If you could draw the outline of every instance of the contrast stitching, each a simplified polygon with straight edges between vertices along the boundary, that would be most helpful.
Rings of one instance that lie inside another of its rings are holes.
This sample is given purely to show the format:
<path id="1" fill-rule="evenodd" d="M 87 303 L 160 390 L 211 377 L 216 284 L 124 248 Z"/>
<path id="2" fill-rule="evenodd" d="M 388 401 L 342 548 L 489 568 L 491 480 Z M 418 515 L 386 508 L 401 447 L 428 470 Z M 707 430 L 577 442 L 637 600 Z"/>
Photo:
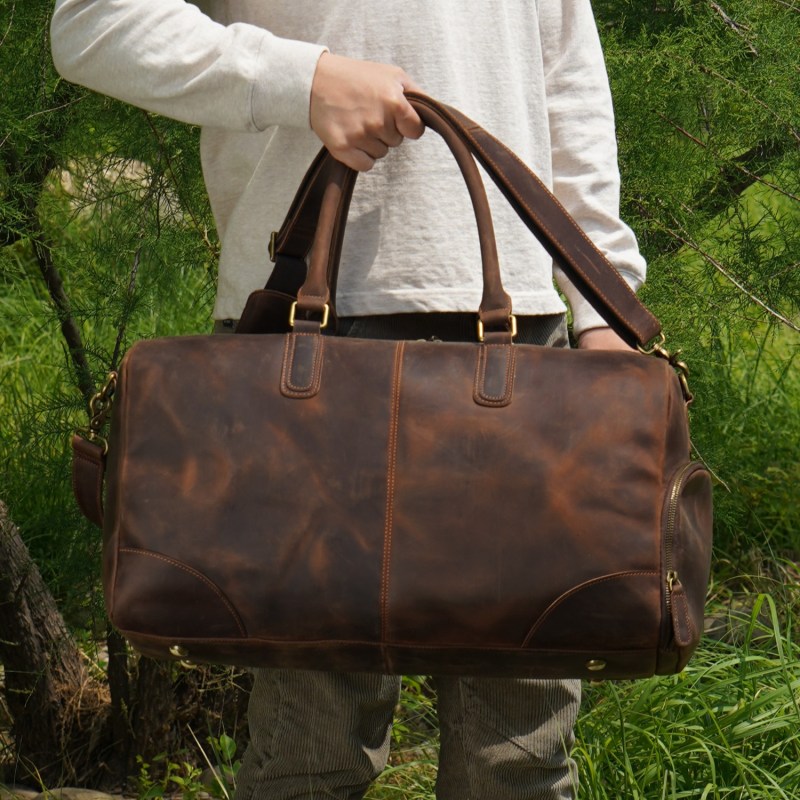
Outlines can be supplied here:
<path id="1" fill-rule="evenodd" d="M 644 334 L 640 329 L 624 315 L 620 311 L 616 304 L 609 299 L 589 277 L 578 270 L 574 259 L 567 255 L 561 255 L 577 270 L 581 278 L 586 281 L 601 298 L 612 308 L 634 329 L 641 338 Z M 520 203 L 537 222 L 542 229 L 546 231 L 552 238 L 556 238 L 552 231 L 525 201 L 521 197 L 513 187 L 506 185 Z M 597 249 L 582 229 L 575 224 L 570 217 L 566 216 L 566 221 L 578 235 L 595 249 Z M 497 164 L 473 138 L 476 147 L 493 167 L 499 169 Z M 566 209 L 555 196 L 551 194 L 551 198 L 558 208 L 567 214 Z M 530 174 L 535 178 L 528 168 L 516 155 L 512 153 L 513 158 Z M 629 294 L 635 298 L 635 294 L 628 284 L 622 279 L 622 284 Z M 605 264 L 616 272 L 612 264 L 598 251 L 599 255 Z M 489 137 L 496 141 L 495 137 L 487 133 Z M 648 310 L 647 315 L 655 319 Z"/>
<path id="2" fill-rule="evenodd" d="M 202 573 L 177 560 L 171 558 L 162 554 L 136 548 L 119 548 L 119 552 L 151 557 L 162 561 L 178 568 L 199 579 L 207 585 L 218 597 L 232 616 L 242 636 L 246 637 L 247 633 L 234 607 L 217 585 Z"/>
<path id="3" fill-rule="evenodd" d="M 389 575 L 392 544 L 396 457 L 399 421 L 399 401 L 404 342 L 399 341 L 396 349 L 393 380 L 391 413 L 387 452 L 387 483 L 383 557 L 380 600 L 381 606 L 381 644 L 385 643 L 388 637 L 388 609 Z"/>
<path id="4" fill-rule="evenodd" d="M 264 636 L 249 636 L 246 640 L 238 644 L 245 650 L 254 649 L 262 642 L 300 648 L 310 646 L 325 648 L 332 648 L 344 645 L 368 646 L 372 648 L 383 648 L 381 644 L 369 639 L 287 639 Z M 520 652 L 519 647 L 460 643 L 455 644 L 445 643 L 433 644 L 421 643 L 409 640 L 398 640 L 392 642 L 390 646 L 395 649 L 412 648 L 416 650 L 449 651 L 462 651 L 466 649 L 471 651 L 516 654 Z M 196 640 L 203 644 L 230 643 L 230 638 L 216 637 L 199 637 L 183 636 L 180 640 L 189 643 Z M 595 652 L 596 648 L 576 648 L 547 648 L 548 653 L 568 655 L 581 654 L 588 652 Z M 606 648 L 601 652 L 608 652 L 630 654 L 652 652 L 653 647 L 625 648 Z M 172 643 L 175 638 L 156 634 L 146 634 L 148 641 Z M 141 635 L 141 631 L 130 631 L 119 629 L 129 638 L 134 639 Z"/>
<path id="5" fill-rule="evenodd" d="M 683 603 L 684 607 L 683 613 L 685 621 L 686 629 L 686 633 L 688 634 L 689 640 L 686 645 L 682 645 L 687 647 L 696 636 L 696 632 L 693 624 L 689 615 L 688 603 Z M 673 602 L 673 611 L 674 609 L 674 600 Z"/>
<path id="6" fill-rule="evenodd" d="M 659 572 L 655 570 L 628 571 L 616 573 L 587 581 L 576 586 L 556 598 L 544 612 L 530 630 L 523 641 L 521 648 L 527 647 L 537 631 L 555 609 L 568 598 L 586 588 L 608 581 L 626 577 L 641 576 L 660 576 Z"/>
<path id="7" fill-rule="evenodd" d="M 324 339 L 317 333 L 296 333 L 287 335 L 282 366 L 282 392 L 290 397 L 303 398 L 312 396 L 318 392 L 322 366 Z M 305 386 L 298 386 L 292 382 L 293 371 L 289 367 L 289 361 L 293 363 L 295 348 L 295 338 L 300 336 L 313 337 L 318 337 L 317 347 L 314 356 L 314 364 L 309 385 Z"/>
<path id="8" fill-rule="evenodd" d="M 327 303 L 328 297 L 323 295 L 311 294 L 303 293 L 302 300 L 310 299 L 321 300 Z"/>
<path id="9" fill-rule="evenodd" d="M 498 344 L 493 345 L 487 344 L 482 344 L 479 351 L 479 360 L 474 381 L 474 395 L 486 405 L 497 406 L 505 405 L 509 402 L 511 391 L 510 381 L 512 380 L 513 369 L 516 353 L 512 345 Z M 486 370 L 488 363 L 488 348 L 510 348 L 507 358 L 506 366 L 505 387 L 504 393 L 500 395 L 490 395 L 485 392 L 485 384 Z"/>

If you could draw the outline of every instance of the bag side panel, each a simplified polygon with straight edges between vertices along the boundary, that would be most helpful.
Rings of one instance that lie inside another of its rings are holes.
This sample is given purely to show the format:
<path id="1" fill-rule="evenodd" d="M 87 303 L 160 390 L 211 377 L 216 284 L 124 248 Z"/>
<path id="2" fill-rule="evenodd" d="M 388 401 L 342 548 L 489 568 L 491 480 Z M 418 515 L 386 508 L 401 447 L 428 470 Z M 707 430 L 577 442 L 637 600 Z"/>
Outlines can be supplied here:
<path id="1" fill-rule="evenodd" d="M 324 348 L 321 392 L 309 399 L 286 398 L 279 391 L 285 336 L 238 336 L 232 337 L 193 337 L 144 343 L 127 366 L 125 417 L 119 424 L 117 464 L 112 482 L 117 484 L 111 536 L 122 550 L 147 551 L 180 562 L 222 588 L 250 636 L 271 640 L 326 639 L 375 640 L 379 635 L 380 564 L 385 504 L 386 438 L 392 343 L 382 343 L 390 357 L 382 359 L 358 341 L 340 340 L 337 348 Z M 123 573 L 128 584 L 115 590 L 131 609 L 136 602 L 152 603 L 152 633 L 168 637 L 179 632 L 170 622 L 170 609 L 178 600 L 168 592 L 160 599 L 157 590 L 130 562 Z M 181 638 L 209 636 L 198 608 L 196 628 L 190 632 L 180 625 Z M 124 611 L 116 608 L 116 622 L 123 629 L 136 629 L 125 624 Z M 190 592 L 182 601 L 190 609 L 200 601 Z M 162 614 L 155 612 L 159 601 L 165 606 Z M 137 601 L 135 592 L 149 590 Z"/>
<path id="2" fill-rule="evenodd" d="M 648 589 L 616 583 L 614 591 L 590 593 L 591 614 L 582 613 L 579 593 L 569 604 L 571 612 L 558 623 L 567 627 L 573 648 L 622 650 L 633 646 L 618 603 L 620 595 L 642 604 L 631 624 L 638 626 L 635 642 L 656 652 L 661 614 L 658 578 L 661 562 L 660 512 L 663 487 L 664 437 L 670 371 L 657 361 L 626 353 L 601 354 L 518 345 L 512 402 L 496 409 L 476 404 L 471 397 L 477 351 L 467 346 L 463 358 L 438 358 L 435 346 L 412 342 L 407 345 L 400 402 L 394 530 L 389 589 L 389 642 L 400 644 L 416 641 L 426 645 L 521 647 L 529 632 L 555 601 L 583 584 L 620 573 L 648 574 Z M 531 639 L 531 647 L 563 649 L 564 639 L 553 622 Z M 595 624 L 600 618 L 617 621 L 602 629 Z"/>

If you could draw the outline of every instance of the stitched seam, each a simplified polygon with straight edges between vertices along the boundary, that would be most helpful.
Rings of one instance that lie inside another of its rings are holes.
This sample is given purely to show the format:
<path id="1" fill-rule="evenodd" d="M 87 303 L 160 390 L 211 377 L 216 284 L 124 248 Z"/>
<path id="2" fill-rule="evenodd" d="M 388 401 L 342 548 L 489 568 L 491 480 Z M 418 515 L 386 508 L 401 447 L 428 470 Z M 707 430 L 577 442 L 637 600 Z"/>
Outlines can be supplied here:
<path id="1" fill-rule="evenodd" d="M 294 640 L 270 638 L 262 636 L 249 636 L 246 640 L 235 642 L 243 651 L 254 649 L 264 642 L 274 645 L 283 645 L 294 648 L 312 646 L 320 648 L 348 645 L 367 646 L 371 648 L 383 648 L 381 644 L 369 639 L 354 640 L 350 639 L 314 639 Z M 429 644 L 403 640 L 391 642 L 390 647 L 400 650 L 407 648 L 418 650 L 449 651 L 467 651 L 518 654 L 520 651 L 518 647 L 507 645 L 498 646 L 494 645 L 459 644 Z M 120 630 L 125 636 L 133 641 L 145 639 L 149 642 L 169 644 L 174 643 L 174 638 L 156 634 L 143 634 L 139 631 Z M 230 644 L 231 638 L 195 636 L 181 637 L 181 641 L 187 643 L 198 642 L 204 644 Z M 598 652 L 597 648 L 583 649 L 547 648 L 548 653 L 569 655 Z M 609 649 L 600 652 L 618 652 L 626 654 L 652 652 L 653 647 Z"/>
<path id="2" fill-rule="evenodd" d="M 512 360 L 515 355 L 513 348 L 508 355 L 507 361 L 504 393 L 500 395 L 490 395 L 485 392 L 485 382 L 486 370 L 488 363 L 488 349 L 509 347 L 509 345 L 489 345 L 483 344 L 479 352 L 479 361 L 475 376 L 474 391 L 476 397 L 486 405 L 499 406 L 507 404 L 509 399 L 509 378 L 512 371 Z"/>
<path id="3" fill-rule="evenodd" d="M 517 349 L 513 344 L 508 346 L 509 348 L 509 353 L 506 378 L 506 392 L 505 397 L 506 403 L 510 403 L 512 398 L 513 388 L 515 377 L 515 372 Z"/>
<path id="4" fill-rule="evenodd" d="M 161 554 L 136 548 L 120 548 L 119 552 L 145 556 L 155 558 L 180 569 L 199 579 L 207 585 L 217 596 L 231 615 L 242 636 L 246 637 L 247 635 L 239 616 L 234 607 L 217 585 L 202 573 L 181 562 Z"/>
<path id="5" fill-rule="evenodd" d="M 537 185 L 543 186 L 541 182 L 518 156 L 503 145 L 489 132 L 476 125 L 471 128 L 463 128 L 471 144 L 498 172 L 502 172 L 494 159 L 489 156 L 486 151 L 469 131 L 479 129 L 487 136 L 503 148 L 534 180 Z M 635 330 L 640 338 L 645 337 L 641 329 L 621 314 L 616 305 L 586 276 L 577 269 L 575 260 L 569 256 L 563 256 L 578 272 L 586 283 L 627 323 Z M 556 238 L 550 229 L 524 200 L 510 183 L 503 181 L 503 184 L 537 222 L 552 238 Z M 616 272 L 614 267 L 570 217 L 566 216 L 566 220 L 577 233 L 598 252 L 603 262 Z M 550 191 L 546 192 L 561 210 L 567 213 L 562 204 Z M 636 295 L 628 284 L 623 279 L 622 284 L 629 293 L 636 299 Z M 646 313 L 652 321 L 657 322 L 656 318 L 645 308 Z"/>
<path id="6" fill-rule="evenodd" d="M 689 645 L 696 636 L 694 626 L 689 615 L 688 603 L 681 603 L 684 607 L 683 612 L 686 628 L 686 632 L 688 639 L 685 645 L 680 643 L 684 647 Z M 673 602 L 673 614 L 674 612 L 674 600 Z"/>
<path id="7" fill-rule="evenodd" d="M 387 642 L 388 634 L 388 608 L 389 576 L 392 541 L 393 526 L 395 475 L 398 427 L 399 423 L 399 400 L 404 342 L 400 341 L 397 346 L 395 356 L 390 423 L 387 450 L 387 479 L 383 558 L 381 581 L 381 643 Z"/>
<path id="8" fill-rule="evenodd" d="M 293 383 L 293 370 L 290 370 L 287 377 L 287 387 L 299 393 L 313 392 L 316 385 L 319 374 L 320 354 L 322 346 L 321 336 L 314 352 L 314 359 L 310 381 L 308 385 L 302 386 Z M 315 337 L 319 334 L 309 333 L 296 333 L 293 337 Z M 292 354 L 292 367 L 294 364 L 295 346 L 293 341 Z"/>
<path id="9" fill-rule="evenodd" d="M 310 294 L 304 293 L 302 298 L 298 298 L 298 302 L 301 300 L 320 300 L 326 303 L 328 299 L 325 295 Z"/>
<path id="10" fill-rule="evenodd" d="M 646 571 L 641 570 L 637 571 L 627 571 L 604 576 L 583 583 L 571 589 L 554 600 L 534 624 L 525 638 L 521 646 L 523 648 L 527 647 L 537 631 L 543 624 L 552 612 L 562 603 L 573 595 L 591 586 L 597 585 L 601 583 L 626 577 L 641 576 L 659 576 L 659 572 L 655 570 L 650 570 Z"/>
<path id="11" fill-rule="evenodd" d="M 290 364 L 293 360 L 295 348 L 295 337 L 304 336 L 318 336 L 318 334 L 310 333 L 287 334 L 283 357 L 281 384 L 282 393 L 292 398 L 304 398 L 313 396 L 318 391 L 321 372 L 323 339 L 319 338 L 318 347 L 315 353 L 311 379 L 309 385 L 302 387 L 292 383 Z"/>
<path id="12" fill-rule="evenodd" d="M 125 455 L 125 451 L 130 439 L 130 428 L 131 406 L 130 393 L 125 392 L 120 396 L 120 389 L 126 388 L 129 370 L 128 365 L 136 344 L 126 354 L 119 372 L 115 401 L 120 421 L 120 431 L 117 444 L 119 448 L 117 475 L 117 485 L 124 486 L 126 481 L 125 475 L 129 462 Z M 112 567 L 113 573 L 110 583 L 111 596 L 116 597 L 119 574 L 119 555 L 123 530 L 124 506 L 122 500 L 118 498 L 114 509 L 116 513 L 116 519 L 113 519 L 110 527 L 113 532 L 109 540 L 113 542 L 113 562 Z M 113 606 L 109 603 L 109 616 L 113 614 Z"/>

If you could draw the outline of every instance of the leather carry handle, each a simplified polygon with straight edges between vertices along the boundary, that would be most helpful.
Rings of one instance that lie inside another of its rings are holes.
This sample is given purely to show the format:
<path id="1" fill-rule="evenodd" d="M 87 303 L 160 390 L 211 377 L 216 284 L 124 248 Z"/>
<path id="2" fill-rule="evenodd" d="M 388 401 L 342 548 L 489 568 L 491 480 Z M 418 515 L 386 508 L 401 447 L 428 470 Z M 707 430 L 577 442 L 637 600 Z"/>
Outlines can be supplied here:
<path id="1" fill-rule="evenodd" d="M 484 327 L 510 328 L 511 299 L 503 289 L 491 212 L 482 179 L 470 151 L 442 117 L 421 105 L 417 110 L 425 124 L 441 135 L 454 156 L 464 178 L 472 202 L 478 230 L 483 276 L 483 294 L 478 313 Z M 297 311 L 321 312 L 330 300 L 332 292 L 329 286 L 330 276 L 338 274 L 338 259 L 346 221 L 346 211 L 354 185 L 354 172 L 337 162 L 325 175 L 328 184 L 324 187 L 317 226 L 312 247 L 307 279 L 298 292 Z"/>
<path id="2" fill-rule="evenodd" d="M 631 345 L 645 345 L 660 334 L 661 327 L 654 315 L 643 305 L 606 257 L 601 253 L 537 176 L 507 147 L 477 124 L 456 110 L 421 94 L 408 92 L 407 97 L 417 112 L 428 117 L 432 115 L 454 133 L 483 166 L 525 224 L 538 239 L 582 294 L 615 332 Z M 316 220 L 319 213 L 324 184 L 330 176 L 335 159 L 324 149 L 312 165 L 276 238 L 276 252 L 279 257 L 285 253 L 305 256 L 311 248 Z M 331 291 L 334 293 L 344 226 L 338 221 L 336 228 L 338 232 L 331 249 L 328 267 Z M 335 218 L 345 217 L 356 175 L 348 175 Z M 354 172 L 345 167 L 346 174 Z"/>

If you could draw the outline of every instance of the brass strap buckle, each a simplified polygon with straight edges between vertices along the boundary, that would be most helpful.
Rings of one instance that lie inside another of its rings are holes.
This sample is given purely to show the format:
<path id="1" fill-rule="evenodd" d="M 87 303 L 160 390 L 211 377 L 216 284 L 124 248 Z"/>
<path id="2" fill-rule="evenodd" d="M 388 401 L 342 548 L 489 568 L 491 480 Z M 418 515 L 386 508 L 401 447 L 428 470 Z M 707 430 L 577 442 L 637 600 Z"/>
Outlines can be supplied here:
<path id="1" fill-rule="evenodd" d="M 675 370 L 680 383 L 685 402 L 688 407 L 693 401 L 694 397 L 688 385 L 689 369 L 685 362 L 678 359 L 682 350 L 676 350 L 673 354 L 665 348 L 666 339 L 663 331 L 656 340 L 648 346 L 644 347 L 637 345 L 637 349 L 643 354 L 648 355 L 654 355 L 667 361 Z"/>
<path id="2" fill-rule="evenodd" d="M 513 314 L 509 314 L 509 328 L 512 340 L 516 337 L 518 331 L 517 322 L 517 317 Z M 479 342 L 484 342 L 485 334 L 483 322 L 478 318 L 477 325 L 477 334 Z"/>
<path id="3" fill-rule="evenodd" d="M 77 434 L 89 441 L 101 446 L 104 456 L 108 451 L 108 440 L 100 434 L 112 409 L 118 378 L 118 374 L 115 370 L 108 373 L 106 382 L 100 390 L 91 397 L 89 404 L 89 408 L 91 416 L 88 427 L 76 430 Z"/>
<path id="4" fill-rule="evenodd" d="M 329 303 L 324 306 L 322 319 L 320 325 L 320 329 L 324 329 L 328 325 L 330 309 Z M 291 305 L 289 317 L 289 326 L 294 329 L 297 301 L 295 301 Z"/>

